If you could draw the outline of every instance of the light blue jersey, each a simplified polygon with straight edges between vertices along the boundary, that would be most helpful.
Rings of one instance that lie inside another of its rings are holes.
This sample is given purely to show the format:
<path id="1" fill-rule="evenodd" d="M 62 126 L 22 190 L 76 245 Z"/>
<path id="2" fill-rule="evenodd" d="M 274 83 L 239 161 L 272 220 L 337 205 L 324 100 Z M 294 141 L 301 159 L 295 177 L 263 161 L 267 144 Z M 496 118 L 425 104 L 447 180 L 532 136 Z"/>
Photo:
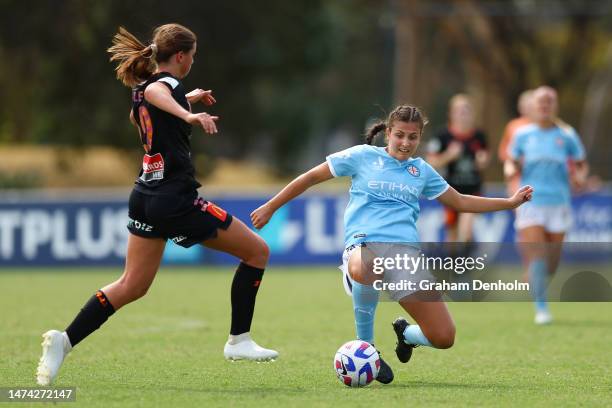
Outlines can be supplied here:
<path id="1" fill-rule="evenodd" d="M 522 163 L 521 185 L 531 185 L 534 189 L 531 204 L 537 206 L 545 206 L 566 205 L 570 204 L 570 189 L 568 169 L 568 159 L 579 161 L 585 159 L 584 147 L 575 131 L 570 128 L 561 128 L 557 126 L 544 129 L 535 124 L 529 124 L 518 129 L 509 148 L 509 154 L 512 159 Z"/>
<path id="2" fill-rule="evenodd" d="M 390 156 L 384 148 L 368 145 L 358 145 L 328 156 L 327 162 L 334 177 L 350 176 L 352 180 L 350 191 L 350 199 L 344 217 L 346 247 L 363 242 L 380 242 L 419 243 L 419 237 L 416 225 L 420 210 L 418 198 L 424 196 L 429 199 L 435 199 L 448 189 L 448 184 L 430 165 L 420 158 L 412 158 L 404 161 L 400 161 Z"/>

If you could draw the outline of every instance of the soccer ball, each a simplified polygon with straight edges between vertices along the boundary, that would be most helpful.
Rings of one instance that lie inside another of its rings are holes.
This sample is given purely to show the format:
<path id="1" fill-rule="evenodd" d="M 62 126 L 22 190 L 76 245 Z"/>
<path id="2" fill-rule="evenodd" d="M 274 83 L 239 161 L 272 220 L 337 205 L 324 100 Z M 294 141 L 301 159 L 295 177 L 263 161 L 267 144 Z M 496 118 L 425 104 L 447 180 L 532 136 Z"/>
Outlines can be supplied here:
<path id="1" fill-rule="evenodd" d="M 359 340 L 354 340 L 346 343 L 339 348 L 335 355 L 334 362 L 334 369 L 339 380 L 348 387 L 363 387 L 368 385 L 377 377 L 380 366 L 380 358 L 378 353 L 374 347 L 367 342 Z"/>

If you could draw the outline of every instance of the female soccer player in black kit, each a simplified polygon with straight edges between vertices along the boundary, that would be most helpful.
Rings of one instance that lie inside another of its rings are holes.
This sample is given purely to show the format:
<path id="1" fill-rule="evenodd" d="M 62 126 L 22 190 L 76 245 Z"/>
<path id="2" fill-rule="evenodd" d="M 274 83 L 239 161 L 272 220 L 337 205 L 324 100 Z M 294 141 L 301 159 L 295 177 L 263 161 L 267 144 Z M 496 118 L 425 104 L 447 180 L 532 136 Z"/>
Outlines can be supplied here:
<path id="1" fill-rule="evenodd" d="M 50 330 L 43 335 L 43 351 L 37 371 L 37 382 L 41 385 L 50 385 L 57 374 L 66 354 L 82 340 L 98 328 L 118 309 L 144 295 L 152 283 L 160 264 L 167 238 L 184 248 L 199 244 L 234 255 L 241 260 L 234 276 L 231 291 L 232 317 L 229 339 L 224 348 L 224 356 L 228 359 L 268 360 L 278 357 L 277 351 L 262 348 L 251 339 L 249 334 L 257 293 L 269 255 L 269 250 L 265 242 L 242 222 L 214 204 L 198 196 L 197 189 L 201 185 L 194 179 L 194 168 L 191 160 L 190 141 L 192 125 L 201 126 L 207 134 L 217 133 L 215 121 L 219 118 L 205 113 L 191 113 L 191 104 L 198 102 L 210 105 L 216 102 L 211 92 L 199 89 L 186 93 L 181 81 L 189 72 L 196 52 L 196 37 L 189 29 L 177 24 L 167 24 L 155 28 L 152 44 L 146 46 L 122 27 L 115 36 L 109 51 L 112 61 L 118 61 L 117 78 L 132 88 L 133 104 L 129 119 L 138 129 L 145 152 L 140 173 L 129 199 L 128 245 L 124 273 L 119 279 L 97 291 L 88 301 L 65 331 Z"/>

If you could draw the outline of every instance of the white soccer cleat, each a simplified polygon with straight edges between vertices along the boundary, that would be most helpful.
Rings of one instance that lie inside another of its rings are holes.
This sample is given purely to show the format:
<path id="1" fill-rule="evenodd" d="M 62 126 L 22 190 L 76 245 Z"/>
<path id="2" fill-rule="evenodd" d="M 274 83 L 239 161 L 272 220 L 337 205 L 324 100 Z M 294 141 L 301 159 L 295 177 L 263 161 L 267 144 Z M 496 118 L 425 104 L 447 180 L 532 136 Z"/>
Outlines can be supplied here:
<path id="1" fill-rule="evenodd" d="M 552 316 L 549 311 L 545 310 L 541 311 L 536 312 L 534 320 L 535 324 L 540 325 L 546 325 L 552 323 L 553 319 Z"/>
<path id="2" fill-rule="evenodd" d="M 261 347 L 251 339 L 249 333 L 245 333 L 237 336 L 230 336 L 230 340 L 224 345 L 224 357 L 228 360 L 243 360 L 266 361 L 275 360 L 278 356 L 278 352 L 274 350 L 268 349 Z"/>
<path id="3" fill-rule="evenodd" d="M 50 330 L 42 335 L 43 339 L 42 345 L 43 351 L 38 366 L 36 374 L 37 376 L 37 384 L 44 386 L 50 386 L 57 375 L 66 355 L 70 352 L 71 347 L 67 338 L 62 332 L 55 330 Z"/>

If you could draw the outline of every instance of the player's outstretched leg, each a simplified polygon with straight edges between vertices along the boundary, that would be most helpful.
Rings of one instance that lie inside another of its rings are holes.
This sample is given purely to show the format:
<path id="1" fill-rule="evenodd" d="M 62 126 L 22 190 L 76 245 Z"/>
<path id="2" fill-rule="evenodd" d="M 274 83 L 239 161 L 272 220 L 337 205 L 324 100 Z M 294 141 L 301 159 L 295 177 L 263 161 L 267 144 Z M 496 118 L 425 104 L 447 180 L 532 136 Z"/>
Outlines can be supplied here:
<path id="1" fill-rule="evenodd" d="M 263 276 L 265 267 L 269 257 L 269 249 L 264 240 L 248 228 L 235 216 L 227 230 L 218 229 L 218 237 L 204 242 L 205 246 L 231 254 L 239 258 L 241 262 L 236 270 L 232 284 L 231 293 L 232 317 L 230 334 L 227 342 L 224 347 L 224 357 L 229 360 L 252 360 L 261 361 L 274 360 L 279 356 L 277 351 L 261 347 L 251 338 L 250 331 L 251 323 L 253 318 L 256 298 Z"/>
<path id="2" fill-rule="evenodd" d="M 165 240 L 144 238 L 130 234 L 128 238 L 128 244 L 125 269 L 123 275 L 116 281 L 97 291 L 86 303 L 65 331 L 50 330 L 43 334 L 42 353 L 36 372 L 37 381 L 39 385 L 47 386 L 53 383 L 66 356 L 77 344 L 100 327 L 117 310 L 123 306 L 143 296 L 151 284 L 159 266 L 165 245 Z"/>
<path id="3" fill-rule="evenodd" d="M 418 293 L 407 297 L 401 300 L 400 304 L 415 320 L 417 324 L 409 324 L 405 319 L 400 317 L 393 322 L 393 327 L 398 339 L 396 350 L 397 357 L 402 362 L 408 362 L 412 355 L 413 348 L 419 345 L 443 349 L 452 347 L 455 336 L 455 327 L 445 303 L 441 301 L 424 301 L 418 300 Z M 431 296 L 425 295 L 428 299 Z"/>

